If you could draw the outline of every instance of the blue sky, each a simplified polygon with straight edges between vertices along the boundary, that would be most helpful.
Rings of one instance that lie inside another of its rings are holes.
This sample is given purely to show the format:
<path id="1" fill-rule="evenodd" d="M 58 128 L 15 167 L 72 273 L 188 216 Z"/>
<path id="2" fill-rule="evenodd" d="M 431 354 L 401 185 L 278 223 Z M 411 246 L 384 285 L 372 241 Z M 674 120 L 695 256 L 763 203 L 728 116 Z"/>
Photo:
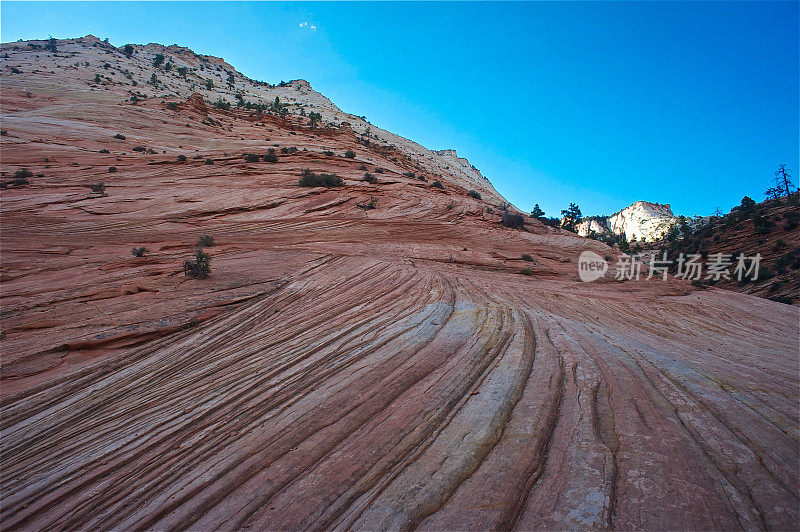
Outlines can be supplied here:
<path id="1" fill-rule="evenodd" d="M 199 53 L 221 56 L 247 76 L 271 82 L 302 78 L 347 112 L 365 116 L 374 124 L 435 149 L 454 148 L 478 167 L 504 196 L 524 211 L 538 203 L 550 216 L 572 202 L 578 203 L 585 214 L 609 214 L 639 199 L 671 204 L 676 214 L 708 214 L 718 207 L 727 210 L 747 194 L 760 201 L 778 163 L 788 163 L 798 181 L 798 2 L 691 2 L 293 3 L 139 3 L 5 2 L 0 3 L 0 38 L 3 42 L 52 36 L 60 38 L 93 34 L 117 44 L 154 42 L 185 45 Z"/>

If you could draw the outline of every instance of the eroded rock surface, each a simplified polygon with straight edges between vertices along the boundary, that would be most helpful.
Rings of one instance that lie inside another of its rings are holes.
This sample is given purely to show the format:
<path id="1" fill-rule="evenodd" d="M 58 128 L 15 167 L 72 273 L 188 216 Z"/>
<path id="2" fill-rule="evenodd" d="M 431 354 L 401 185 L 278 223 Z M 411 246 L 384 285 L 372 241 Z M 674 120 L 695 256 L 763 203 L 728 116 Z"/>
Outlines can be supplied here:
<path id="1" fill-rule="evenodd" d="M 469 171 L 452 170 L 451 156 L 364 142 L 357 126 L 313 128 L 294 111 L 287 117 L 209 107 L 210 91 L 128 102 L 129 80 L 118 72 L 100 91 L 86 84 L 105 61 L 183 84 L 149 63 L 159 44 L 138 49 L 144 60 L 90 40 L 61 44 L 56 54 L 17 43 L 2 46 L 2 161 L 5 182 L 21 167 L 32 172 L 27 184 L 9 185 L 2 193 L 2 317 L 0 519 L 4 529 L 402 529 L 793 529 L 798 527 L 798 308 L 750 296 L 673 281 L 579 283 L 575 259 L 585 248 L 610 256 L 611 248 L 527 219 L 525 232 L 501 226 L 502 199 L 484 179 L 483 200 L 472 199 Z M 181 267 L 202 235 L 213 235 L 210 278 L 187 279 Z M 343 176 L 344 187 L 328 189 L 297 186 L 303 168 Z M 278 162 L 246 162 L 243 153 L 265 154 L 274 147 Z M 169 47 L 167 61 L 194 57 L 187 49 Z M 142 257 L 131 256 L 133 246 L 150 250 Z M 102 194 L 86 185 L 104 182 Z"/>

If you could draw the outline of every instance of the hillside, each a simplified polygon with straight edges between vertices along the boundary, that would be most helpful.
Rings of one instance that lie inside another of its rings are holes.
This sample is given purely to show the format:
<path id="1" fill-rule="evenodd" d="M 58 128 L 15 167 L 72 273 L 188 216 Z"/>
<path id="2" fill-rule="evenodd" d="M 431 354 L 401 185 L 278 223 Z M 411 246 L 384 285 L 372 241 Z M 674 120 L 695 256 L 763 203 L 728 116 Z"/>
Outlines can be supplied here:
<path id="1" fill-rule="evenodd" d="M 792 198 L 765 201 L 758 204 L 745 202 L 724 216 L 713 218 L 695 228 L 684 227 L 683 231 L 677 230 L 656 247 L 668 249 L 671 255 L 697 253 L 707 257 L 720 253 L 737 258 L 740 254 L 751 256 L 758 254 L 761 258 L 758 278 L 754 281 L 745 278 L 740 281 L 734 277 L 721 279 L 715 286 L 759 296 L 795 305 L 800 304 L 800 205 L 797 201 L 795 192 Z"/>
<path id="2" fill-rule="evenodd" d="M 1 255 L 0 520 L 4 529 L 473 529 L 795 529 L 799 522 L 798 308 L 728 290 L 696 287 L 681 280 L 579 282 L 577 256 L 587 249 L 613 260 L 617 254 L 606 245 L 503 210 L 506 202 L 471 164 L 451 150 L 434 152 L 342 112 L 302 80 L 273 85 L 247 79 L 221 59 L 154 44 L 118 48 L 89 37 L 54 41 L 0 44 Z M 203 238 L 211 272 L 204 280 L 184 275 Z M 300 186 L 308 171 L 333 186 Z"/>

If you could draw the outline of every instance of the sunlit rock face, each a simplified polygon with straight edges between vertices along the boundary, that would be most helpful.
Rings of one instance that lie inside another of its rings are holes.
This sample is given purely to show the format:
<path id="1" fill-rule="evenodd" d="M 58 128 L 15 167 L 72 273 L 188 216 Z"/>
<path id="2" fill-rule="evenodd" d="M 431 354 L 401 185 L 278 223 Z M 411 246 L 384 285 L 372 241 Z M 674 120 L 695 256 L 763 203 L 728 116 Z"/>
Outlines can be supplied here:
<path id="1" fill-rule="evenodd" d="M 224 62 L 177 47 L 135 46 L 131 57 L 99 39 L 57 41 L 57 53 L 43 49 L 45 41 L 0 45 L 2 167 L 0 430 L 0 521 L 4 530 L 90 529 L 415 529 L 796 529 L 798 525 L 798 308 L 677 280 L 579 282 L 577 257 L 587 249 L 614 262 L 614 249 L 525 217 L 523 230 L 502 226 L 504 198 L 454 153 L 435 153 L 342 112 L 303 82 L 269 85 L 247 79 Z M 208 279 L 186 277 L 183 267 L 205 234 L 214 238 Z M 340 175 L 341 187 L 300 187 L 303 170 Z M 236 93 L 246 102 L 270 105 L 277 96 L 290 107 L 287 117 L 236 106 Z M 312 110 L 324 116 L 314 129 L 307 118 Z M 244 154 L 265 155 L 274 148 L 275 163 Z M 153 66 L 159 52 L 173 67 Z"/>
<path id="2" fill-rule="evenodd" d="M 622 210 L 608 217 L 593 217 L 582 220 L 575 228 L 580 236 L 588 236 L 593 232 L 600 234 L 606 234 L 625 235 L 628 241 L 652 241 L 657 240 L 664 236 L 677 221 L 668 204 L 662 204 L 639 201 Z"/>

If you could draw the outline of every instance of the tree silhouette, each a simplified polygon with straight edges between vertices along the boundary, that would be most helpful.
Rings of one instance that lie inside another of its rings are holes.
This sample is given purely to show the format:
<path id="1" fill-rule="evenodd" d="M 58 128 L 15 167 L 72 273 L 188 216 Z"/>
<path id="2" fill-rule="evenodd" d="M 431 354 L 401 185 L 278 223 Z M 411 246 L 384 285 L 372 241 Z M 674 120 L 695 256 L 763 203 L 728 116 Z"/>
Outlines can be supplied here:
<path id="1" fill-rule="evenodd" d="M 541 209 L 538 203 L 533 206 L 534 207 L 531 212 L 531 216 L 536 218 L 540 218 L 545 216 L 545 212 Z"/>
<path id="2" fill-rule="evenodd" d="M 581 211 L 578 205 L 574 203 L 570 203 L 568 208 L 561 211 L 562 216 L 563 218 L 562 227 L 570 231 L 575 231 L 575 225 L 579 222 L 582 217 Z"/>

